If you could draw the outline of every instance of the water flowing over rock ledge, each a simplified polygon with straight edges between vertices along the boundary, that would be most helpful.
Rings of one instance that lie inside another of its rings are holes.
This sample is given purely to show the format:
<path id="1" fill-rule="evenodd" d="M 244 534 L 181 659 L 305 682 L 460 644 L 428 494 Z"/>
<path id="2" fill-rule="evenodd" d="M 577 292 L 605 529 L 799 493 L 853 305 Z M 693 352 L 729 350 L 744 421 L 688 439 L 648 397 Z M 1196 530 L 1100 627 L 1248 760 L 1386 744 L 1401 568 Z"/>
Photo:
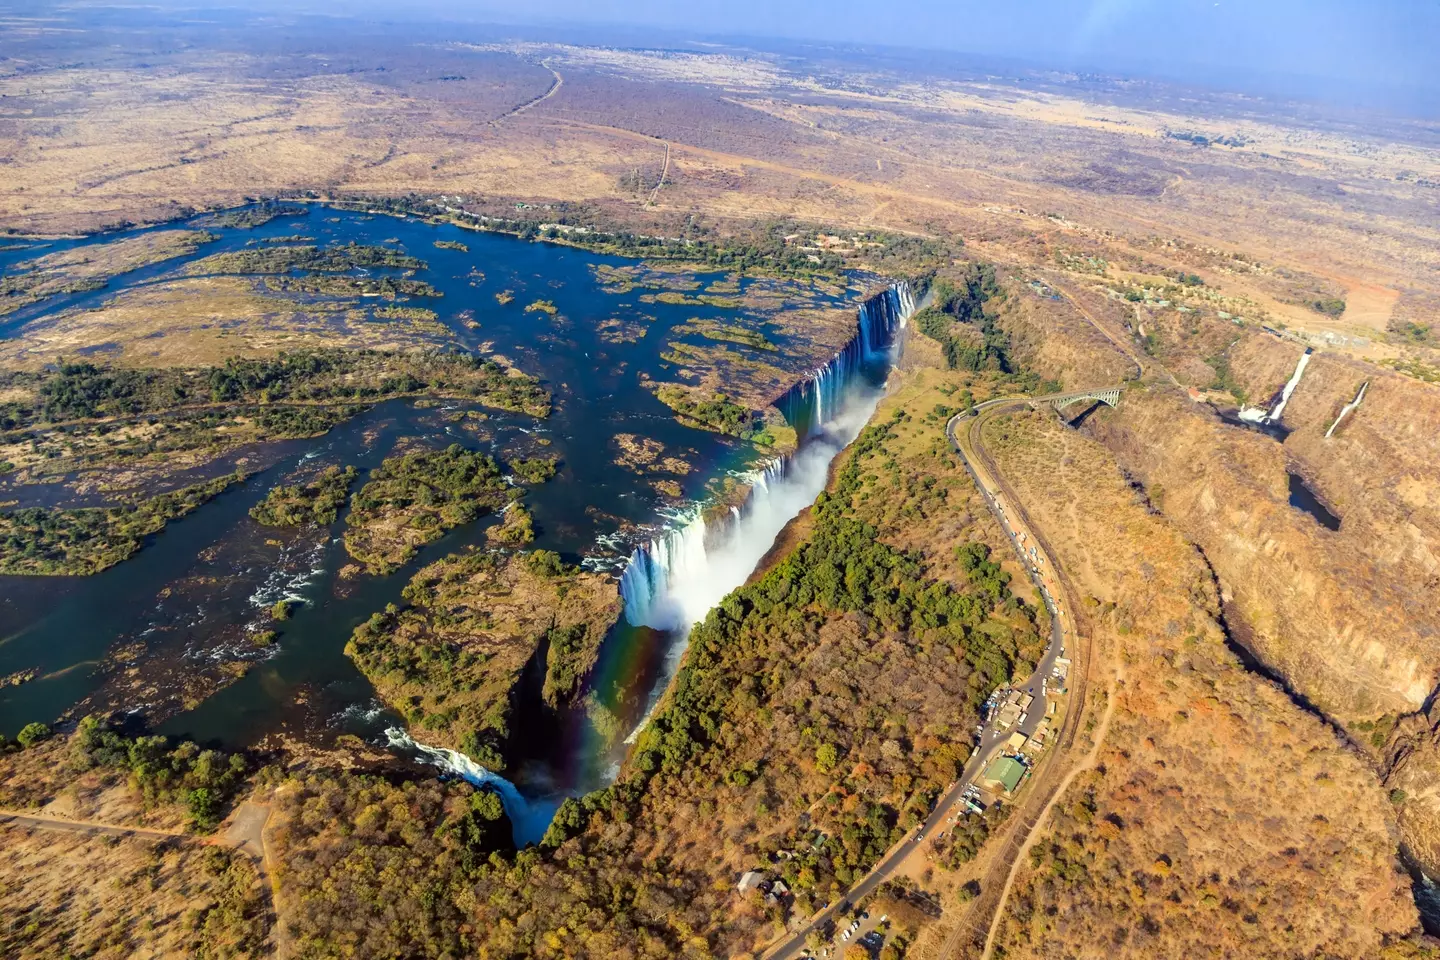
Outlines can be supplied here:
<path id="1" fill-rule="evenodd" d="M 873 413 L 893 363 L 897 336 L 915 309 L 916 299 L 910 283 L 899 281 L 859 306 L 855 336 L 829 361 L 775 402 L 801 439 L 796 452 L 775 458 L 745 478 L 748 491 L 741 502 L 700 503 L 678 515 L 662 533 L 634 550 L 620 578 L 625 621 L 671 634 L 664 665 L 648 694 L 642 718 L 626 742 L 642 729 L 678 670 L 690 628 L 731 591 L 743 584 L 788 522 L 812 503 L 824 489 L 830 463 L 858 434 Z M 392 746 L 479 786 L 496 790 L 511 821 L 517 846 L 541 839 L 558 806 L 558 797 L 528 798 L 512 783 L 456 752 L 419 744 L 400 730 L 388 733 Z"/>

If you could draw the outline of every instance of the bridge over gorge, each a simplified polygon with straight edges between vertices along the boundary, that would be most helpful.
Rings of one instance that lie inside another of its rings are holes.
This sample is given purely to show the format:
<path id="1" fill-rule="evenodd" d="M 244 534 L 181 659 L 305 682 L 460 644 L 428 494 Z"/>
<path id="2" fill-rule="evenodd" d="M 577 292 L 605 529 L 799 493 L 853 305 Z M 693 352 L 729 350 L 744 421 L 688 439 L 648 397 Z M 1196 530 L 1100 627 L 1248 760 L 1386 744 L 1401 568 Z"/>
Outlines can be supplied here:
<path id="1" fill-rule="evenodd" d="M 1031 403 L 1038 405 L 1047 405 L 1059 410 L 1078 402 L 1086 401 L 1099 402 L 1115 408 L 1118 404 L 1124 385 L 1115 386 L 1056 395 L 1049 395 L 1032 398 Z"/>

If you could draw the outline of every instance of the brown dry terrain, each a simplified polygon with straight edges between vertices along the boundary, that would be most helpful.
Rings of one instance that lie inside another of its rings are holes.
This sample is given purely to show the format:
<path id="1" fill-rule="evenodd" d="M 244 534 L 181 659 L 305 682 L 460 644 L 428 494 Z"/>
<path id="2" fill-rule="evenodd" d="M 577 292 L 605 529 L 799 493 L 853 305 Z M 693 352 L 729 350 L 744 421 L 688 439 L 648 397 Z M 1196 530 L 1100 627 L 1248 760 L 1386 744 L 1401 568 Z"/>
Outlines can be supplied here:
<path id="1" fill-rule="evenodd" d="M 1301 696 L 1344 729 L 1386 786 L 1400 790 L 1402 842 L 1427 865 L 1440 868 L 1440 802 L 1432 787 L 1437 761 L 1433 720 L 1426 716 L 1440 658 L 1440 617 L 1433 600 L 1440 577 L 1440 538 L 1433 467 L 1440 455 L 1430 424 L 1440 417 L 1440 389 L 1336 349 L 1318 346 L 1284 412 L 1285 441 L 1219 419 L 1216 410 L 1234 412 L 1239 399 L 1268 409 L 1296 367 L 1306 345 L 1224 319 L 1109 298 L 1098 283 L 1087 290 L 1069 284 L 1078 304 L 1089 298 L 1091 315 L 1147 368 L 1143 387 L 1128 390 L 1119 408 L 1087 417 L 1084 430 L 1105 444 L 1157 509 L 1199 548 L 1216 574 L 1231 633 Z M 1069 375 L 1058 355 L 1071 350 L 1094 369 L 1112 368 L 1120 359 L 1116 345 L 1058 327 L 1046 332 L 1035 319 L 1011 313 L 1018 340 L 1041 343 L 1030 355 L 1043 374 Z M 1341 522 L 1333 531 L 1291 504 L 1288 474 L 1298 475 Z M 1364 402 L 1326 436 L 1363 384 L 1367 384 Z"/>
<path id="2" fill-rule="evenodd" d="M 1171 525 L 1146 509 L 1106 449 L 1034 413 L 996 421 L 987 428 L 986 445 L 1071 574 L 1086 586 L 1104 658 L 1125 664 L 1118 705 L 1094 773 L 1080 775 L 1061 802 L 1009 901 L 999 940 L 1007 957 L 1048 956 L 1100 957 L 1329 955 L 1377 958 L 1415 926 L 1414 905 L 1393 851 L 1394 814 L 1364 762 L 1322 722 L 1297 710 L 1280 689 L 1246 671 L 1226 647 L 1215 583 L 1205 562 Z"/>
<path id="3" fill-rule="evenodd" d="M 53 294 L 102 287 L 112 277 L 172 258 L 191 254 L 211 236 L 202 231 L 164 230 L 100 244 L 82 249 L 62 250 L 19 264 L 15 273 L 6 278 L 0 290 L 5 296 L 0 303 L 0 315 L 43 300 Z"/>
<path id="4" fill-rule="evenodd" d="M 272 916 L 256 850 L 248 854 L 232 849 L 232 841 L 192 835 L 216 826 L 219 815 L 186 802 L 191 788 L 207 782 L 219 797 L 236 784 L 236 771 L 220 755 L 203 753 L 193 743 L 176 748 L 113 739 L 103 744 L 88 719 L 75 734 L 50 736 L 21 750 L 10 744 L 0 745 L 0 911 L 0 953 L 17 958 L 84 956 L 101 958 L 226 956 L 238 958 L 264 955 Z"/>
<path id="5" fill-rule="evenodd" d="M 241 921 L 228 931 L 224 926 L 242 918 L 247 910 L 260 910 L 266 893 L 254 865 L 245 856 L 215 847 L 181 845 L 141 838 L 119 838 L 9 825 L 0 828 L 0 877 L 0 909 L 5 913 L 8 928 L 0 932 L 0 951 L 16 960 L 45 960 L 65 956 L 83 956 L 106 960 L 138 957 L 183 959 L 201 955 L 260 956 L 265 926 Z"/>
<path id="6" fill-rule="evenodd" d="M 948 455 L 933 406 L 957 404 L 956 390 L 1131 383 L 1117 411 L 1097 411 L 1071 432 L 1036 414 L 993 425 L 996 458 L 1090 602 L 1105 677 L 1124 672 L 1093 773 L 1078 774 L 1022 863 L 996 933 L 1006 956 L 1409 956 L 1416 919 L 1396 847 L 1440 871 L 1440 725 L 1431 702 L 1440 655 L 1440 439 L 1440 217 L 1440 131 L 1432 121 L 1336 115 L 1284 102 L 1052 73 L 1010 84 L 961 67 L 927 74 L 900 58 L 872 64 L 720 49 L 705 52 L 518 42 L 457 28 L 441 42 L 421 28 L 245 21 L 227 29 L 62 11 L 49 20 L 5 21 L 8 58 L 0 71 L 0 228 L 25 235 L 88 232 L 127 221 L 156 222 L 262 195 L 437 198 L 454 212 L 623 228 L 665 237 L 752 238 L 758 221 L 806 223 L 785 242 L 790 253 L 848 252 L 850 264 L 894 272 L 968 252 L 994 261 L 1006 304 L 997 320 L 1025 382 L 947 372 L 937 343 L 911 335 L 907 386 L 882 408 L 883 450 L 856 453 L 873 479 L 850 506 L 878 545 L 918 552 L 926 581 L 958 583 L 948 552 L 964 538 L 1000 543 L 972 488 Z M 422 953 L 466 949 L 479 929 L 496 951 L 541 955 L 669 956 L 756 951 L 776 930 L 774 911 L 732 895 L 736 873 L 797 842 L 801 814 L 844 841 L 796 887 L 810 901 L 833 895 L 886 841 L 961 743 L 967 687 L 934 633 L 877 628 L 887 614 L 871 609 L 735 627 L 734 645 L 693 650 L 679 699 L 712 682 L 698 719 L 641 742 L 620 786 L 564 813 L 559 848 L 507 867 L 485 866 L 457 836 L 486 834 L 493 811 L 434 787 L 295 782 L 286 802 L 289 922 L 333 945 L 363 943 L 370 918 L 346 913 L 382 887 L 427 937 Z M 126 363 L 200 364 L 334 337 L 370 343 L 343 301 L 301 310 L 258 279 L 173 279 L 6 342 L 5 363 L 35 367 L 82 347 L 105 347 Z M 742 355 L 756 385 L 773 379 L 762 346 L 741 355 L 732 336 L 676 355 L 687 385 L 713 393 Z M 1285 413 L 1285 442 L 1221 420 L 1238 405 L 1268 406 L 1306 346 L 1317 350 Z M 116 246 L 108 266 L 51 263 L 12 296 L 91 281 L 160 256 Z M 1333 532 L 1290 505 L 1286 472 L 1299 474 L 1342 522 Z M 1224 629 L 1291 691 L 1241 667 Z M 467 882 L 434 901 L 405 895 L 455 877 Z M 378 885 L 345 890 L 383 860 L 398 865 Z M 820 741 L 842 750 L 839 768 L 816 762 Z M 1325 437 L 1363 382 L 1366 401 Z M 815 528 L 802 525 L 789 544 L 804 549 Z M 653 296 L 700 297 L 673 284 Z M 796 312 L 795 329 L 826 326 Z"/>

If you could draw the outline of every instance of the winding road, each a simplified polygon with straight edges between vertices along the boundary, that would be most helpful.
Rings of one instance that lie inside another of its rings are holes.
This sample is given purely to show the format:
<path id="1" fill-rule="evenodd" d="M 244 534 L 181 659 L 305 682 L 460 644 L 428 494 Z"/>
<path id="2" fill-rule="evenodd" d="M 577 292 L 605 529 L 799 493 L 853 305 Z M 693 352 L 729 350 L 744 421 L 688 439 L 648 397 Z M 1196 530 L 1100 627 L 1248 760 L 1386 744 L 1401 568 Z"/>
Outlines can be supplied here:
<path id="1" fill-rule="evenodd" d="M 1030 736 L 1047 715 L 1051 695 L 1041 679 L 1049 677 L 1058 658 L 1064 657 L 1073 629 L 1067 590 L 1043 540 L 1005 488 L 992 462 L 979 443 L 979 427 L 992 415 L 1031 404 L 1029 397 L 1004 397 L 984 402 L 952 418 L 946 425 L 947 436 L 999 522 L 1051 614 L 1050 644 L 1032 676 L 1020 687 L 1036 698 L 1024 721 L 1012 729 Z M 807 938 L 841 916 L 892 877 L 918 844 L 941 828 L 967 788 L 1006 744 L 989 720 L 981 728 L 978 747 L 959 776 L 937 800 L 928 818 L 888 851 L 878 864 L 838 901 L 811 917 L 806 923 L 762 954 L 768 960 L 788 960 L 804 955 Z M 1060 765 L 1054 758 L 1070 748 L 1084 699 L 1084 663 L 1072 670 L 1071 708 L 1067 712 L 1063 727 L 1048 756 L 1043 757 L 1035 781 L 1049 784 Z M 1046 810 L 1057 793 L 1053 789 L 1046 791 Z M 950 956 L 957 938 L 953 936 L 943 955 Z M 1033 784 L 1028 790 L 1031 795 L 1041 791 Z M 840 950 L 832 947 L 831 957 L 839 957 Z M 962 926 L 961 932 L 975 927 L 974 923 Z M 1036 552 L 1032 559 L 1027 550 L 1032 546 Z"/>

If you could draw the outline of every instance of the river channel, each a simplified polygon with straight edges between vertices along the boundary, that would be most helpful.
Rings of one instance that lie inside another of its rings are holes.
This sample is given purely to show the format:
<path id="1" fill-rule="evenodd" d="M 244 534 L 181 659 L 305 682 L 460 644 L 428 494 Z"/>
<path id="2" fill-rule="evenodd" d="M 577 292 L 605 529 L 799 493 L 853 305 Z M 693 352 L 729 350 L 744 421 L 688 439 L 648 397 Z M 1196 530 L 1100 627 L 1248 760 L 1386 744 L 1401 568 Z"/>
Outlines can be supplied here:
<path id="1" fill-rule="evenodd" d="M 98 307 L 130 289 L 169 281 L 190 260 L 303 234 L 317 244 L 385 244 L 428 262 L 418 276 L 444 294 L 417 304 L 435 310 L 453 345 L 502 355 L 553 391 L 555 412 L 544 420 L 451 402 L 386 401 L 312 440 L 288 441 L 250 452 L 264 468 L 156 536 L 134 558 L 90 577 L 0 577 L 0 676 L 34 669 L 37 679 L 0 689 L 0 731 L 11 733 L 29 721 L 53 722 L 94 710 L 121 710 L 159 732 L 239 749 L 265 744 L 275 734 L 326 746 L 346 732 L 380 745 L 399 722 L 342 651 L 354 627 L 392 602 L 418 567 L 484 539 L 486 518 L 451 532 L 390 577 L 345 575 L 344 514 L 329 528 L 281 531 L 256 525 L 247 512 L 274 485 L 329 463 L 373 470 L 401 440 L 482 448 L 498 456 L 558 456 L 560 473 L 528 494 L 540 547 L 617 576 L 638 563 L 648 571 L 646 611 L 631 610 L 607 643 L 591 684 L 627 726 L 641 723 L 676 667 L 690 618 L 744 579 L 785 523 L 819 493 L 828 463 L 868 417 L 889 367 L 888 341 L 908 304 L 891 297 L 883 326 L 869 329 L 828 365 L 814 366 L 814 350 L 794 360 L 787 409 L 805 405 L 807 383 L 817 383 L 799 455 L 785 462 L 767 461 L 750 445 L 678 423 L 643 382 L 676 378 L 670 344 L 707 342 L 681 326 L 697 318 L 740 324 L 764 334 L 786 357 L 788 309 L 842 309 L 868 323 L 859 293 L 875 284 L 858 277 L 845 286 L 696 274 L 696 281 L 734 283 L 736 305 L 669 303 L 606 282 L 605 268 L 634 266 L 634 261 L 456 227 L 318 207 L 247 229 L 208 225 L 220 237 L 191 256 L 122 274 L 102 290 L 63 295 L 0 320 L 0 337 L 21 337 L 66 311 Z M 556 797 L 604 783 L 619 755 L 578 721 L 520 710 L 526 755 L 515 775 L 526 795 Z M 690 465 L 678 497 L 659 493 L 650 479 L 617 464 L 616 434 L 647 437 Z M 717 522 L 702 509 L 727 475 L 758 483 L 759 495 Z M 61 249 L 115 239 L 107 237 L 35 243 L 0 253 L 0 270 Z M 0 499 L 24 506 L 65 503 L 64 486 L 12 487 Z M 292 619 L 273 625 L 267 609 L 286 597 L 300 602 Z M 279 630 L 276 644 L 259 651 L 248 639 L 261 625 Z M 555 305 L 555 317 L 518 308 L 538 299 Z M 673 573 L 666 618 L 652 611 Z M 616 319 L 645 335 L 616 340 Z M 762 312 L 744 304 L 752 292 L 768 304 Z M 501 290 L 513 292 L 513 305 L 497 302 Z"/>

